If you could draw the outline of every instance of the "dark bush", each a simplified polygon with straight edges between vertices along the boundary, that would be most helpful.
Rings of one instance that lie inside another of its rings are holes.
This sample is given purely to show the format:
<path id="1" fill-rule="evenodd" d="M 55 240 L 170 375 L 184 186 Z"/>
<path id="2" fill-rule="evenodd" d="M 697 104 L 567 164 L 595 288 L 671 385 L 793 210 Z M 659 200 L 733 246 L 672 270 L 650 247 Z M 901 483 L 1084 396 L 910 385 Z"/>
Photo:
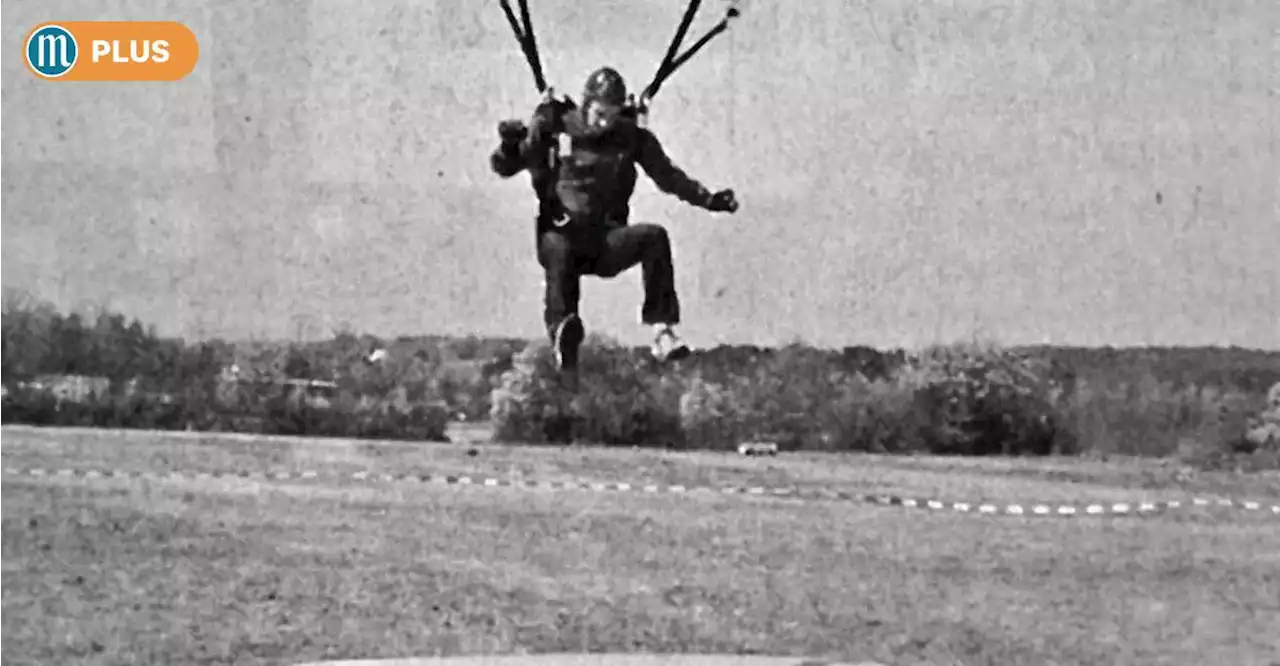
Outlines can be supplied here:
<path id="1" fill-rule="evenodd" d="M 673 376 L 679 377 L 681 388 L 680 414 L 686 437 L 700 448 L 732 449 L 745 441 L 773 441 L 783 450 L 820 450 L 833 448 L 832 441 L 842 421 L 840 407 L 861 376 L 845 371 L 830 353 L 793 344 L 782 349 L 768 352 L 753 350 L 747 358 L 724 352 L 706 357 L 697 356 Z"/>
<path id="2" fill-rule="evenodd" d="M 901 417 L 910 421 L 899 430 L 910 439 L 907 448 L 936 454 L 975 456 L 1000 455 L 1044 455 L 1076 452 L 1077 438 L 1062 410 L 1069 388 L 1054 376 L 1045 362 L 990 345 L 959 344 L 931 347 L 914 356 L 894 374 L 889 393 L 902 392 L 896 399 Z"/>
<path id="3" fill-rule="evenodd" d="M 580 385 L 575 392 L 563 384 L 547 344 L 532 345 L 514 356 L 512 369 L 503 374 L 501 386 L 493 392 L 491 416 L 495 440 L 527 443 L 570 443 L 577 442 L 637 446 L 682 447 L 686 444 L 681 432 L 679 414 L 680 385 L 667 379 L 647 366 L 650 362 L 640 350 L 628 349 L 602 337 L 592 336 L 582 346 L 579 371 Z"/>

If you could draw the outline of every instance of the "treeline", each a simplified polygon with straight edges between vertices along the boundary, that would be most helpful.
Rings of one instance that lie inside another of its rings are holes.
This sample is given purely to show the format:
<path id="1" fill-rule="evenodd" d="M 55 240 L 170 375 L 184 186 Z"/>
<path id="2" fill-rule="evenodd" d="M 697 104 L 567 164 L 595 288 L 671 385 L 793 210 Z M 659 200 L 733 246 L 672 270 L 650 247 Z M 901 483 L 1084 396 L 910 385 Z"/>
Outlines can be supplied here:
<path id="1" fill-rule="evenodd" d="M 3 422 L 8 423 L 134 428 L 220 430 L 258 433 L 432 440 L 443 441 L 451 410 L 437 395 L 438 385 L 426 360 L 412 357 L 406 362 L 371 364 L 362 346 L 369 341 L 351 334 L 341 335 L 329 348 L 337 351 L 325 355 L 294 345 L 238 345 L 221 340 L 190 342 L 158 336 L 153 329 L 113 312 L 62 315 L 50 305 L 6 296 L 3 314 Z M 307 379 L 329 380 L 308 384 Z"/>
<path id="2" fill-rule="evenodd" d="M 154 330 L 116 313 L 102 312 L 92 316 L 77 314 L 62 315 L 49 304 L 16 302 L 7 293 L 2 322 L 3 374 L 5 386 L 49 375 L 103 377 L 122 390 L 133 379 L 146 390 L 175 393 L 211 379 L 231 356 L 231 346 L 218 340 L 188 345 L 181 340 L 161 338 Z"/>
<path id="3" fill-rule="evenodd" d="M 398 408 L 355 404 L 332 408 L 314 406 L 278 393 L 256 400 L 246 408 L 234 410 L 187 392 L 176 399 L 148 394 L 96 394 L 70 401 L 43 389 L 25 387 L 6 390 L 3 402 L 3 422 L 33 425 L 170 430 L 222 431 L 277 435 L 319 436 L 432 441 L 448 441 L 444 433 L 449 420 L 446 411 L 425 406 Z"/>
<path id="4" fill-rule="evenodd" d="M 152 329 L 114 313 L 62 315 L 47 305 L 6 299 L 3 324 L 4 422 L 13 422 L 426 439 L 442 439 L 449 419 L 492 420 L 499 441 L 729 449 L 749 440 L 772 440 L 785 449 L 991 455 L 1097 452 L 1187 458 L 1267 467 L 1275 456 L 1280 408 L 1267 406 L 1266 390 L 1280 380 L 1280 353 L 1231 348 L 1009 348 L 971 344 L 941 346 L 913 353 L 860 346 L 827 351 L 795 344 L 781 349 L 738 345 L 706 350 L 672 368 L 655 369 L 644 348 L 626 348 L 594 335 L 584 350 L 581 388 L 573 393 L 560 386 L 546 345 L 512 338 L 421 336 L 388 340 L 341 330 L 329 340 L 300 343 L 203 341 L 193 343 L 159 337 Z M 49 377 L 98 377 L 90 395 L 68 400 L 66 387 L 49 390 Z M 319 380 L 316 389 L 284 380 Z"/>

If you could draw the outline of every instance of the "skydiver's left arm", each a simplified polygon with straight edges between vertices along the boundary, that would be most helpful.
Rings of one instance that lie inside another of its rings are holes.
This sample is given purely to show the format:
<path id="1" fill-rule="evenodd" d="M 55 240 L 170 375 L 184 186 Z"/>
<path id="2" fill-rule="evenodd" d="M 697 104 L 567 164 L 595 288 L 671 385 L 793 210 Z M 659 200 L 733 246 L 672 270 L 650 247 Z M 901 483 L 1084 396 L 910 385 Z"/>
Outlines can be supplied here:
<path id="1" fill-rule="evenodd" d="M 703 208 L 708 208 L 713 193 L 672 163 L 655 135 L 646 128 L 637 128 L 639 135 L 638 163 L 661 191 L 670 194 L 687 203 Z"/>

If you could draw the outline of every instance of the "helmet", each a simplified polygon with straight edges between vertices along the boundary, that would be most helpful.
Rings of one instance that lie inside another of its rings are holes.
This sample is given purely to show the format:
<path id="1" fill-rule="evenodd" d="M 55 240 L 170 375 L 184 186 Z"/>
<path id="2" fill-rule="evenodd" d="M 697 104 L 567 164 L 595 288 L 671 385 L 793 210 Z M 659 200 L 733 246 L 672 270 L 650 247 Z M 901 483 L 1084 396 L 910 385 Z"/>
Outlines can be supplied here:
<path id="1" fill-rule="evenodd" d="M 592 73 L 588 78 L 584 86 L 582 97 L 583 101 L 583 107 L 587 107 L 593 100 L 609 106 L 618 107 L 624 106 L 627 100 L 627 91 L 625 81 L 617 71 L 609 67 L 601 67 Z"/>

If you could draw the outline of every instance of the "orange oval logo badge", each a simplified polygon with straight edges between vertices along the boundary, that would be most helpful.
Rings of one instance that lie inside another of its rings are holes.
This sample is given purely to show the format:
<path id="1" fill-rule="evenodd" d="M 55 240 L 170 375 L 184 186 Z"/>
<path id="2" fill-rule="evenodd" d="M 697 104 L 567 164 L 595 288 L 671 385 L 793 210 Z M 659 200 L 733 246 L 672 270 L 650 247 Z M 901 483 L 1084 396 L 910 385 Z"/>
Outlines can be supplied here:
<path id="1" fill-rule="evenodd" d="M 24 54 L 29 70 L 40 78 L 53 81 L 178 81 L 193 71 L 199 57 L 199 45 L 193 32 L 182 23 L 161 21 L 75 21 L 44 23 L 32 29 L 24 41 Z"/>

